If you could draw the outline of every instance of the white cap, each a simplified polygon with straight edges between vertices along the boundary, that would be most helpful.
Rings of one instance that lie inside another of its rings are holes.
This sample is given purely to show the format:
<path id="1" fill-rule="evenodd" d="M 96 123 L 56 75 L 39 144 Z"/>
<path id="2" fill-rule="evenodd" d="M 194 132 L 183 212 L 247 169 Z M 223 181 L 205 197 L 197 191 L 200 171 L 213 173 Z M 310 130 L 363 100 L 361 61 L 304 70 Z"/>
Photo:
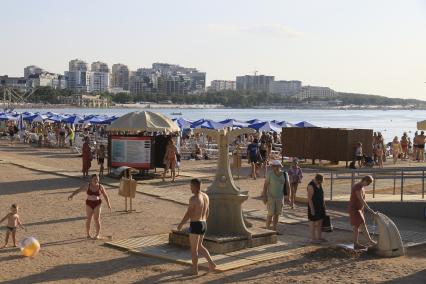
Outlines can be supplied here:
<path id="1" fill-rule="evenodd" d="M 277 160 L 273 160 L 271 164 L 273 166 L 277 166 L 282 167 L 282 165 L 281 161 Z"/>

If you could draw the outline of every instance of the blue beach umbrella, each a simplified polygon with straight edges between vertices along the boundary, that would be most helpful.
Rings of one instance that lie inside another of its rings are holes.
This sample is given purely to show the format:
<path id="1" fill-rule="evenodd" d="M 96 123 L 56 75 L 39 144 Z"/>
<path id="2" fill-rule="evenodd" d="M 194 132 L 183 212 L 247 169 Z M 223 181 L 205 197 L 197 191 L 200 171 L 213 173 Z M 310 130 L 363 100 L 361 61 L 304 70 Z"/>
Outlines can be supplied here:
<path id="1" fill-rule="evenodd" d="M 253 120 L 249 120 L 245 122 L 249 124 L 254 124 L 262 122 L 264 122 L 258 119 L 251 119 Z"/>
<path id="2" fill-rule="evenodd" d="M 218 122 L 222 124 L 226 127 L 238 127 L 240 128 L 247 127 L 249 124 L 245 122 L 234 119 L 228 119 Z"/>
<path id="3" fill-rule="evenodd" d="M 119 118 L 120 117 L 113 116 L 111 117 L 110 117 L 105 120 L 104 119 L 104 124 L 110 124 Z"/>
<path id="4" fill-rule="evenodd" d="M 59 123 L 63 121 L 66 118 L 60 115 L 54 114 L 55 115 L 50 115 L 48 118 L 48 120 Z"/>
<path id="5" fill-rule="evenodd" d="M 294 125 L 297 127 L 304 128 L 311 128 L 318 127 L 306 121 L 302 121 Z"/>
<path id="6" fill-rule="evenodd" d="M 83 117 L 81 117 L 77 115 L 71 115 L 73 116 L 69 116 L 69 117 L 64 119 L 63 122 L 65 123 L 74 124 L 78 124 L 82 122 L 83 121 Z"/>
<path id="7" fill-rule="evenodd" d="M 3 113 L 4 114 L 0 114 L 0 120 L 3 121 L 9 121 L 9 120 L 13 121 L 17 121 L 19 118 L 9 114 Z"/>
<path id="8" fill-rule="evenodd" d="M 281 128 L 277 125 L 272 124 L 268 121 L 266 122 L 262 122 L 249 125 L 248 127 L 254 129 L 258 131 L 269 132 L 273 131 L 274 132 L 281 132 Z"/>
<path id="9" fill-rule="evenodd" d="M 200 124 L 196 125 L 191 125 L 191 128 L 199 129 L 199 128 L 216 129 L 223 129 L 224 127 L 224 125 L 220 123 L 216 122 L 212 120 L 203 120 L 205 121 Z"/>
<path id="10" fill-rule="evenodd" d="M 105 124 L 106 118 L 94 116 L 95 117 L 89 118 L 91 119 L 86 119 L 85 122 L 89 122 L 91 124 Z"/>
<path id="11" fill-rule="evenodd" d="M 177 120 L 176 118 L 176 123 L 179 127 L 181 129 L 187 129 L 191 128 L 191 124 L 194 122 L 185 119 L 183 118 L 178 118 Z"/>
<path id="12" fill-rule="evenodd" d="M 276 123 L 278 126 L 286 128 L 291 127 L 295 127 L 295 125 L 289 122 L 285 121 L 280 121 L 282 122 L 276 122 Z"/>
<path id="13" fill-rule="evenodd" d="M 31 117 L 28 118 L 30 118 L 29 121 L 32 122 L 44 122 L 44 120 L 48 119 L 48 117 L 44 115 L 40 114 L 37 114 Z"/>

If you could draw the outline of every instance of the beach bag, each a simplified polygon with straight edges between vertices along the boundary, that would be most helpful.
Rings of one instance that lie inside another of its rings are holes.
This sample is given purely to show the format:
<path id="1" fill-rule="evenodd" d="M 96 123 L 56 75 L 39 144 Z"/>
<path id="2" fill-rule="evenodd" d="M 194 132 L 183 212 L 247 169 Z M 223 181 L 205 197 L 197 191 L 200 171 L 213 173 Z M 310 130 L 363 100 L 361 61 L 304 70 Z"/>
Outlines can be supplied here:
<path id="1" fill-rule="evenodd" d="M 322 226 L 321 230 L 323 231 L 321 232 L 333 232 L 333 228 L 330 216 L 326 215 L 325 216 L 323 219 Z"/>

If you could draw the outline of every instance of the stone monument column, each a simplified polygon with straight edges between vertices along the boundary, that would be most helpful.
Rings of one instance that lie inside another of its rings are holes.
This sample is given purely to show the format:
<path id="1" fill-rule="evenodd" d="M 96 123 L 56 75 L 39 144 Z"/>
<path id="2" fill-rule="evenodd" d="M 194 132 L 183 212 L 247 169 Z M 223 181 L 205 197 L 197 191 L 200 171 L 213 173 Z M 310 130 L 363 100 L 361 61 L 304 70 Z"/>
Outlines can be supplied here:
<path id="1" fill-rule="evenodd" d="M 242 203 L 248 199 L 248 195 L 241 192 L 234 182 L 229 163 L 229 143 L 233 141 L 237 136 L 248 133 L 254 133 L 254 129 L 242 128 L 244 129 L 226 130 L 197 129 L 194 131 L 213 137 L 218 142 L 219 157 L 216 174 L 213 183 L 207 189 L 207 194 L 210 200 L 209 215 L 207 223 L 207 229 L 206 236 L 251 236 L 252 234 L 247 228 L 244 221 L 242 213 Z"/>

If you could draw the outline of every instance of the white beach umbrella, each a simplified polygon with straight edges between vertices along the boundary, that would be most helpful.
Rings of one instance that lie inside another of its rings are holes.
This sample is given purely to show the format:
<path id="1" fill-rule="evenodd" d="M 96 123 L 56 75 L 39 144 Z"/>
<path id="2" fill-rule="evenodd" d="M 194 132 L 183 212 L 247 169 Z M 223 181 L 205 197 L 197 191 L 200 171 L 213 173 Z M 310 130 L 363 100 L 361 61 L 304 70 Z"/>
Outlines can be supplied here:
<path id="1" fill-rule="evenodd" d="M 154 132 L 177 132 L 180 130 L 176 123 L 166 116 L 162 114 L 149 111 L 143 111 L 141 112 L 132 112 L 120 117 L 116 120 L 109 126 L 107 128 L 108 131 L 120 131 L 139 132 L 143 131 Z"/>

